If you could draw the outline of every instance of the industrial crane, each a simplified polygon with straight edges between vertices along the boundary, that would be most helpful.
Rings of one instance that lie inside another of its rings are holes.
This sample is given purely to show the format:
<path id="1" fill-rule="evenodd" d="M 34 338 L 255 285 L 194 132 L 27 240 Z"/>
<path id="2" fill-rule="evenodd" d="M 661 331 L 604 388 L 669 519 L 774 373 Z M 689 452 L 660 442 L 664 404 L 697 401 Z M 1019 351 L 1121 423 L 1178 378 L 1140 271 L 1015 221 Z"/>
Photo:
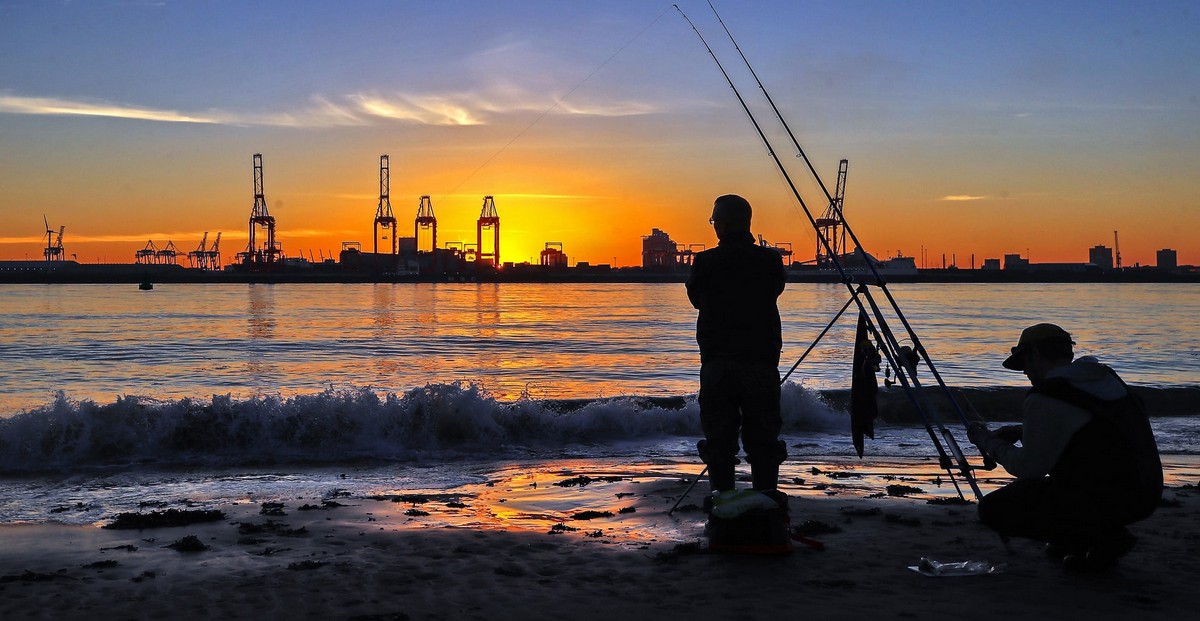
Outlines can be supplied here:
<path id="1" fill-rule="evenodd" d="M 1122 267 L 1122 263 L 1121 254 L 1119 248 L 1118 230 L 1114 230 L 1114 241 L 1115 263 L 1116 269 L 1120 270 Z"/>
<path id="2" fill-rule="evenodd" d="M 259 269 L 272 269 L 281 257 L 281 251 L 279 245 L 275 240 L 275 231 L 276 225 L 275 218 L 270 215 L 265 199 L 263 173 L 262 154 L 253 154 L 253 163 L 254 200 L 251 215 L 249 219 L 249 241 L 245 253 L 239 253 L 241 262 Z M 265 229 L 267 239 L 259 246 L 255 230 L 261 227 Z"/>
<path id="3" fill-rule="evenodd" d="M 374 222 L 374 242 L 373 253 L 378 253 L 379 229 L 382 224 L 386 234 L 390 234 L 392 245 L 391 254 L 395 255 L 398 251 L 397 228 L 397 221 L 393 213 L 389 195 L 389 156 L 385 154 L 380 156 L 380 177 L 379 183 L 380 191 L 378 207 Z M 384 240 L 388 239 L 385 235 Z"/>
<path id="4" fill-rule="evenodd" d="M 136 263 L 146 265 L 152 264 L 157 262 L 158 253 L 158 249 L 155 245 L 152 240 L 148 240 L 146 245 L 143 249 L 135 251 Z"/>
<path id="5" fill-rule="evenodd" d="M 177 258 L 180 252 L 176 245 L 170 239 L 166 246 L 156 252 L 156 262 L 163 264 L 173 265 L 177 263 Z"/>
<path id="6" fill-rule="evenodd" d="M 476 260 L 481 264 L 489 264 L 494 267 L 500 267 L 500 220 L 494 202 L 493 196 L 489 195 L 484 197 L 480 217 L 477 223 L 477 242 L 476 247 L 477 251 Z M 491 229 L 494 234 L 494 239 L 491 253 L 485 253 L 483 243 L 483 229 Z"/>
<path id="7" fill-rule="evenodd" d="M 839 168 L 835 193 L 829 205 L 823 215 L 815 220 L 816 226 L 821 236 L 827 239 L 832 256 L 840 261 L 841 255 L 845 253 L 845 236 L 843 210 L 846 179 L 848 167 L 848 160 L 842 159 L 839 164 Z M 815 255 L 815 259 L 818 266 L 825 266 L 834 260 L 826 253 L 820 237 L 818 237 Z"/>
<path id="8" fill-rule="evenodd" d="M 221 237 L 221 233 L 219 231 L 213 244 L 204 254 L 205 255 L 206 269 L 215 271 L 219 271 L 221 268 L 221 257 L 219 247 Z"/>
<path id="9" fill-rule="evenodd" d="M 414 237 L 417 243 L 417 252 L 421 253 L 420 232 L 423 230 L 431 230 L 431 240 L 429 252 L 434 252 L 437 247 L 437 221 L 431 199 L 429 195 L 424 195 L 420 197 L 420 201 L 415 221 L 414 232 Z"/>
<path id="10" fill-rule="evenodd" d="M 189 252 L 187 256 L 191 267 L 203 270 L 207 268 L 205 255 L 208 233 L 206 230 L 199 245 L 195 250 Z"/>
<path id="11" fill-rule="evenodd" d="M 57 238 L 53 238 L 56 232 L 49 228 L 48 221 L 44 215 L 44 222 L 46 229 L 46 247 L 44 250 L 44 258 L 48 261 L 61 261 L 65 259 L 65 254 L 63 244 L 63 235 L 65 231 L 65 226 L 62 226 L 57 233 Z"/>

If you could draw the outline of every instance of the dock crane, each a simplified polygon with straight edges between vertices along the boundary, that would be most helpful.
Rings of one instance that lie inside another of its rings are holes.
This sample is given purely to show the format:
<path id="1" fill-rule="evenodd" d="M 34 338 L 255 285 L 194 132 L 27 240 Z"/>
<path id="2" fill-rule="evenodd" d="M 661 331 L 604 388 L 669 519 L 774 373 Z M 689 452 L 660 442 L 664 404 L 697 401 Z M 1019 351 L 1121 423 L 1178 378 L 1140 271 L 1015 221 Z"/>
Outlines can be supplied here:
<path id="1" fill-rule="evenodd" d="M 280 245 L 275 240 L 276 222 L 274 217 L 270 215 L 265 198 L 264 188 L 262 155 L 255 153 L 253 157 L 254 198 L 251 215 L 249 219 L 249 241 L 245 251 L 238 256 L 241 263 L 259 269 L 273 269 L 282 257 Z M 259 246 L 256 237 L 256 231 L 259 227 L 266 229 L 266 241 Z"/>
<path id="2" fill-rule="evenodd" d="M 840 260 L 845 251 L 845 235 L 843 209 L 848 163 L 848 159 L 841 159 L 839 165 L 836 189 L 829 205 L 823 215 L 815 220 L 816 225 L 821 234 L 829 243 L 830 251 L 833 256 L 827 255 L 818 236 L 815 257 L 815 261 L 818 266 L 827 266 L 835 260 Z"/>
<path id="3" fill-rule="evenodd" d="M 65 231 L 65 226 L 60 227 L 55 239 L 55 231 L 49 228 L 48 221 L 44 215 L 44 222 L 46 230 L 46 247 L 44 250 L 44 257 L 46 261 L 61 261 L 65 259 L 65 253 L 63 243 L 63 235 Z"/>
<path id="4" fill-rule="evenodd" d="M 208 232 L 206 230 L 199 245 L 195 250 L 189 252 L 187 256 L 190 266 L 194 268 L 198 268 L 202 270 L 207 269 L 205 252 L 207 243 Z"/>
<path id="5" fill-rule="evenodd" d="M 159 263 L 169 265 L 175 265 L 177 262 L 177 258 L 180 252 L 177 246 L 169 239 L 165 248 L 159 249 L 156 253 L 156 262 Z"/>
<path id="6" fill-rule="evenodd" d="M 219 271 L 222 267 L 219 246 L 221 238 L 221 232 L 219 231 L 213 244 L 205 253 L 206 269 L 214 271 Z"/>
<path id="7" fill-rule="evenodd" d="M 1116 269 L 1120 270 L 1122 267 L 1122 263 L 1121 254 L 1119 248 L 1119 244 L 1118 231 L 1114 229 L 1114 241 L 1115 263 Z"/>
<path id="8" fill-rule="evenodd" d="M 437 221 L 431 199 L 429 195 L 422 195 L 420 199 L 414 226 L 414 237 L 417 241 L 417 253 L 422 252 L 420 242 L 421 237 L 420 232 L 423 230 L 431 230 L 431 240 L 428 252 L 434 252 L 437 247 Z"/>
<path id="9" fill-rule="evenodd" d="M 374 221 L 374 241 L 373 252 L 378 254 L 379 229 L 381 224 L 385 231 L 385 235 L 391 235 L 391 254 L 396 255 L 398 251 L 397 228 L 397 220 L 394 216 L 389 196 L 390 173 L 389 168 L 389 157 L 386 153 L 380 156 L 380 169 L 379 184 L 380 190 L 379 201 Z"/>
<path id="10" fill-rule="evenodd" d="M 480 217 L 477 222 L 477 230 L 476 259 L 478 263 L 490 265 L 494 267 L 500 267 L 500 220 L 492 195 L 484 196 Z M 484 253 L 483 234 L 484 229 L 492 229 L 494 234 L 492 252 Z"/>
<path id="11" fill-rule="evenodd" d="M 152 240 L 148 240 L 146 246 L 142 249 L 135 252 L 136 263 L 146 265 L 157 263 L 158 249 Z"/>

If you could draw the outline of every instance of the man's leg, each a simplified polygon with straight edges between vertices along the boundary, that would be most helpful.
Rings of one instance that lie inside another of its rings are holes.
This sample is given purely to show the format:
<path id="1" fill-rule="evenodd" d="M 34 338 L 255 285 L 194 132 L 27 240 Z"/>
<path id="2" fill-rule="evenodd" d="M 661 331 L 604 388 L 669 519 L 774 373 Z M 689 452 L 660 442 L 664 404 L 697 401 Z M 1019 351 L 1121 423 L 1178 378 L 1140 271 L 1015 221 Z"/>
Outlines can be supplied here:
<path id="1" fill-rule="evenodd" d="M 710 484 L 713 491 L 733 490 L 735 486 L 735 467 L 737 463 L 738 441 L 738 432 L 740 417 L 736 370 L 732 362 L 717 360 L 703 363 L 701 369 L 701 386 L 698 398 L 700 409 L 701 426 L 706 439 L 698 446 L 702 460 L 708 465 Z"/>
<path id="2" fill-rule="evenodd" d="M 770 364 L 748 364 L 741 367 L 739 375 L 743 391 L 742 412 L 742 439 L 752 471 L 753 488 L 757 490 L 776 490 L 780 465 L 787 457 L 786 445 L 778 439 L 782 424 L 780 409 L 781 388 L 778 367 Z"/>

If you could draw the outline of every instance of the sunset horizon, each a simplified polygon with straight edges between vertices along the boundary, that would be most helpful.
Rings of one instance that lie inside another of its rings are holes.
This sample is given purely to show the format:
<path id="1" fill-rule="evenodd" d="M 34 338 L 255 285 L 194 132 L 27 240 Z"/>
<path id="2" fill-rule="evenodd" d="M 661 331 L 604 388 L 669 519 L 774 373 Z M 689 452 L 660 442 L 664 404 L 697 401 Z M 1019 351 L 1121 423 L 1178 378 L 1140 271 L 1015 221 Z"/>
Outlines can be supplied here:
<path id="1" fill-rule="evenodd" d="M 410 236 L 420 196 L 431 196 L 439 224 L 439 248 L 449 241 L 472 243 L 483 196 L 493 196 L 501 219 L 501 261 L 535 263 L 548 242 L 559 242 L 571 263 L 641 265 L 641 238 L 660 228 L 682 245 L 716 245 L 707 220 L 714 197 L 728 192 L 746 196 L 755 208 L 753 231 L 770 242 L 790 244 L 798 262 L 812 259 L 816 237 L 720 72 L 690 28 L 669 3 L 621 2 L 590 6 L 535 3 L 365 3 L 348 10 L 317 4 L 286 12 L 273 3 L 242 10 L 231 4 L 19 5 L 5 7 L 0 69 L 0 260 L 39 260 L 50 232 L 64 231 L 65 257 L 84 263 L 132 263 L 135 251 L 172 242 L 184 253 L 221 232 L 224 264 L 245 247 L 252 200 L 251 155 L 263 154 L 266 198 L 286 257 L 334 256 L 346 241 L 372 248 L 380 154 L 391 158 L 390 201 L 401 236 Z M 1200 179 L 1200 76 L 1195 72 L 1197 11 L 1186 3 L 1159 3 L 1146 8 L 1118 2 L 1099 6 L 1092 3 L 912 6 L 769 3 L 715 5 L 828 187 L 836 180 L 839 159 L 850 160 L 844 214 L 869 252 L 881 258 L 903 253 L 932 268 L 1018 254 L 1034 262 L 1087 262 L 1089 247 L 1118 245 L 1125 266 L 1154 265 L 1158 249 L 1176 249 L 1180 265 L 1200 264 Z M 826 203 L 706 2 L 680 3 L 713 47 L 796 180 L 806 204 L 819 216 Z"/>

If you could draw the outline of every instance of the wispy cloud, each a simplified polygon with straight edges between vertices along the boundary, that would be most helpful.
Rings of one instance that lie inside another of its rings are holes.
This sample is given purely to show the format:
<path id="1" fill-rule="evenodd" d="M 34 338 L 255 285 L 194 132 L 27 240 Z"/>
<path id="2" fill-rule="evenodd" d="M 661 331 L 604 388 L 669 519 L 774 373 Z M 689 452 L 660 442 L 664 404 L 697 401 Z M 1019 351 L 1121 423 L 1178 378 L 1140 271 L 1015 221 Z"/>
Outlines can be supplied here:
<path id="1" fill-rule="evenodd" d="M 365 126 L 391 122 L 412 123 L 434 126 L 463 126 L 484 125 L 500 115 L 534 112 L 563 115 L 618 117 L 652 114 L 658 109 L 649 103 L 633 101 L 558 101 L 543 93 L 534 93 L 515 85 L 492 85 L 481 91 L 437 94 L 360 92 L 334 96 L 315 94 L 306 103 L 281 112 L 235 112 L 212 109 L 202 112 L 168 110 L 101 101 L 24 96 L 0 93 L 0 113 L 51 116 L 77 116 L 118 118 L 159 122 L 308 128 L 350 126 Z"/>
<path id="2" fill-rule="evenodd" d="M 134 119 L 164 122 L 191 123 L 218 123 L 222 121 L 212 117 L 181 113 L 177 111 L 128 106 L 103 102 L 74 101 L 54 98 L 24 97 L 8 95 L 0 95 L 0 111 L 19 114 L 89 116 Z"/>
<path id="3" fill-rule="evenodd" d="M 946 195 L 937 200 L 946 201 L 974 201 L 990 199 L 992 197 L 985 195 L 980 196 L 972 195 Z"/>

